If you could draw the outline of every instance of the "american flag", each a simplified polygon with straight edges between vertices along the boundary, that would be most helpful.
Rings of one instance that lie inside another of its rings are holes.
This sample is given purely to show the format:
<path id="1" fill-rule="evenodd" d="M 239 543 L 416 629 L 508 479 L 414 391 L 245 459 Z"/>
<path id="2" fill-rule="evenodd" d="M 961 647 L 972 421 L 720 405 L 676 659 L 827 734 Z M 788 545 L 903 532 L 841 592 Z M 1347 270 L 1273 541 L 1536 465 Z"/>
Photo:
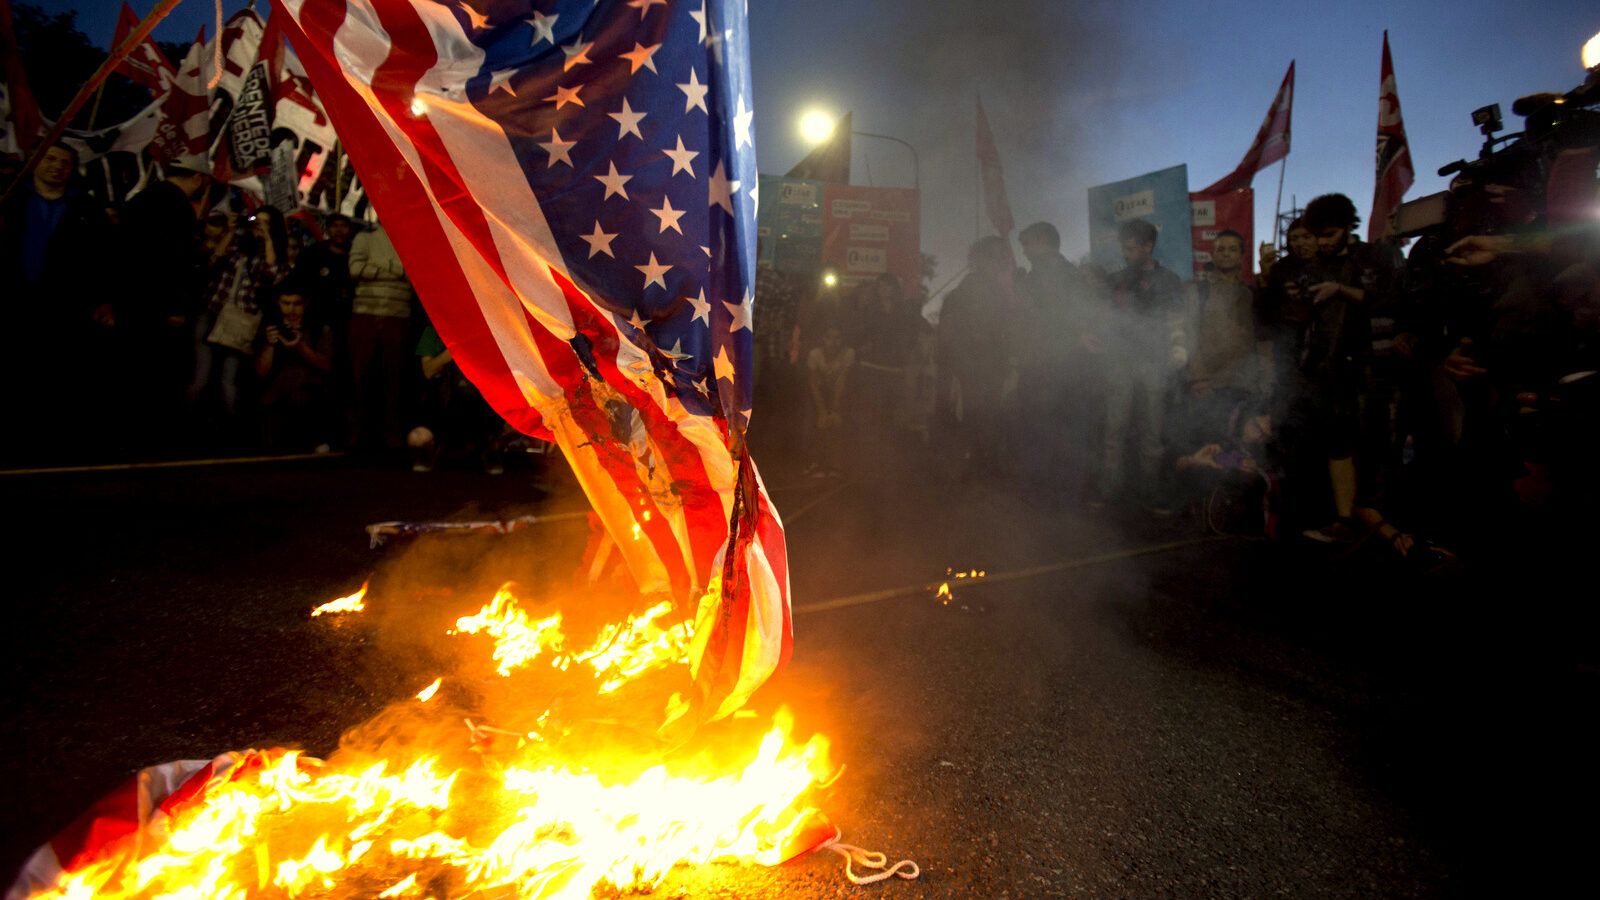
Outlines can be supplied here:
<path id="1" fill-rule="evenodd" d="M 750 408 L 756 189 L 745 0 L 275 0 L 273 19 L 281 18 L 438 331 L 464 372 L 514 427 L 559 444 L 642 590 L 696 599 L 694 660 L 703 716 L 715 717 L 735 710 L 786 659 L 792 642 L 782 526 L 746 454 L 743 436 Z"/>

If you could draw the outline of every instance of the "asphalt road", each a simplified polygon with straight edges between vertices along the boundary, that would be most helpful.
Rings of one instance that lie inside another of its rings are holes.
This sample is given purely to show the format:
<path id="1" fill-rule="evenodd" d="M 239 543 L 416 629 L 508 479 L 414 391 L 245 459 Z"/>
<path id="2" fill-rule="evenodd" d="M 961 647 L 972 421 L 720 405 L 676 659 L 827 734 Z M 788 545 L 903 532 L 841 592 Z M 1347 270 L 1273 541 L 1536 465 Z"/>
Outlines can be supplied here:
<path id="1" fill-rule="evenodd" d="M 1594 591 L 1568 579 L 1584 569 L 1583 554 L 1507 557 L 1444 581 L 1416 579 L 1372 559 L 1203 536 L 1193 523 L 1093 520 L 1031 508 L 1005 484 L 956 484 L 912 475 L 841 482 L 810 480 L 776 465 L 766 477 L 787 524 L 796 603 L 794 662 L 756 698 L 756 707 L 794 706 L 802 729 L 828 734 L 847 769 L 826 804 L 848 841 L 921 864 L 921 880 L 851 887 L 836 856 L 820 852 L 774 870 L 716 866 L 675 873 L 658 895 L 706 897 L 1388 896 L 1563 895 L 1593 882 L 1584 863 L 1597 835 L 1593 613 Z M 480 592 L 489 578 L 566 579 L 584 537 L 582 522 L 559 522 L 508 537 L 422 538 L 369 550 L 362 527 L 372 521 L 495 518 L 582 508 L 562 478 L 516 466 L 500 479 L 463 469 L 415 475 L 401 467 L 331 460 L 125 472 L 0 476 L 7 517 L 8 643 L 0 868 L 12 873 L 29 851 L 143 765 L 249 747 L 291 745 L 326 754 L 344 730 L 417 687 L 390 649 L 358 629 L 305 618 L 304 609 L 354 589 L 367 576 Z M 991 575 L 943 606 L 918 587 L 971 567 Z"/>

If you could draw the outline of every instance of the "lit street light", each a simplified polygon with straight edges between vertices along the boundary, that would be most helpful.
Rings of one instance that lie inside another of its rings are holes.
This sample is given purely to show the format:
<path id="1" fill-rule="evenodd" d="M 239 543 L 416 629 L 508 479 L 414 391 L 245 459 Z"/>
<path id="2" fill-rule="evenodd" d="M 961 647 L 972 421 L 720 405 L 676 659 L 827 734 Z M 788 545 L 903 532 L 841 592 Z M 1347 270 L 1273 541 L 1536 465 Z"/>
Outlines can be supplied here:
<path id="1" fill-rule="evenodd" d="M 820 144 L 833 137 L 836 121 L 829 113 L 814 109 L 804 113 L 799 120 L 800 131 L 805 140 L 813 146 Z M 850 135 L 886 140 L 901 144 L 910 151 L 913 164 L 913 176 L 914 188 L 920 190 L 920 162 L 916 149 L 908 142 L 892 136 L 851 130 Z"/>

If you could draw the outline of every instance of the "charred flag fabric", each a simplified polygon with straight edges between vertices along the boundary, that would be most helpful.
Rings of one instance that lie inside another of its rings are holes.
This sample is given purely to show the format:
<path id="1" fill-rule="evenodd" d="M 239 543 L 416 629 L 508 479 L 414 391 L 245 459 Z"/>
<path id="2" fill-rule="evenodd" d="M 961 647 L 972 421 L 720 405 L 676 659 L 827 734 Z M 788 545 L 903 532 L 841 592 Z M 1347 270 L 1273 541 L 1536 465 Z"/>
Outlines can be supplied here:
<path id="1" fill-rule="evenodd" d="M 438 331 L 462 369 L 510 424 L 559 445 L 642 590 L 697 599 L 692 662 L 704 717 L 731 713 L 787 658 L 792 640 L 782 526 L 745 452 L 743 434 L 750 408 L 756 190 L 749 67 L 743 0 L 500 0 L 275 0 L 273 18 L 281 19 Z"/>

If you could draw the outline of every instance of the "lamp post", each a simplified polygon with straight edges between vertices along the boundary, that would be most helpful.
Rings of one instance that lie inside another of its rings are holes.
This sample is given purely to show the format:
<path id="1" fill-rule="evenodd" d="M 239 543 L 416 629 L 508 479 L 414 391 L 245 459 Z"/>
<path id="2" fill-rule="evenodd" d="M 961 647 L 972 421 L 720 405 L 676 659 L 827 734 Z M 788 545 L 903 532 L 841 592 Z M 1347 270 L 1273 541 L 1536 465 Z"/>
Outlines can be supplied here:
<path id="1" fill-rule="evenodd" d="M 851 130 L 852 136 L 859 136 L 887 140 L 903 145 L 910 151 L 913 163 L 913 171 L 914 189 L 920 190 L 920 161 L 915 147 L 908 142 L 891 136 Z"/>
<path id="2" fill-rule="evenodd" d="M 815 147 L 832 137 L 837 123 L 832 116 L 818 110 L 812 110 L 803 114 L 800 121 L 800 129 L 806 140 Z M 851 130 L 850 135 L 891 141 L 906 147 L 911 154 L 913 165 L 913 174 L 914 188 L 920 190 L 920 161 L 916 148 L 905 140 L 887 135 Z"/>

